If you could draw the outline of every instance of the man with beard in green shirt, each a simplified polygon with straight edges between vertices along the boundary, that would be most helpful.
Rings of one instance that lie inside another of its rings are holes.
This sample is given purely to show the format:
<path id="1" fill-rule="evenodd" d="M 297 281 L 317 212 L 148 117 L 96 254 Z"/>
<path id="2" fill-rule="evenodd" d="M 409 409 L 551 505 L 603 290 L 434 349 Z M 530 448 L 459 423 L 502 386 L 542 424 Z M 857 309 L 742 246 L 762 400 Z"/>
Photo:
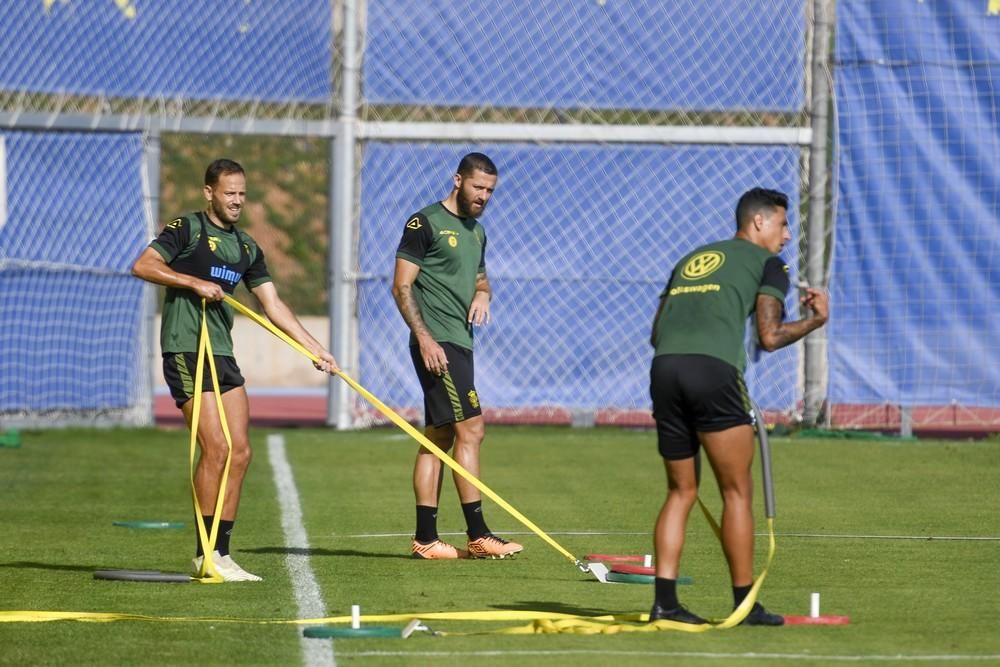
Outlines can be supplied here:
<path id="1" fill-rule="evenodd" d="M 453 450 L 453 458 L 473 475 L 479 477 L 479 449 L 486 432 L 474 380 L 472 327 L 489 322 L 492 295 L 485 264 L 486 232 L 476 218 L 482 214 L 494 190 L 498 171 L 491 159 L 482 153 L 471 153 L 463 157 L 453 178 L 453 189 L 444 200 L 429 205 L 407 219 L 396 256 L 393 293 L 398 308 L 410 331 L 410 354 L 424 393 L 426 436 L 443 451 Z M 438 539 L 437 516 L 443 465 L 428 449 L 419 448 L 412 476 L 416 502 L 416 532 L 411 544 L 411 555 L 422 559 L 505 558 L 520 552 L 523 546 L 491 534 L 483 516 L 480 490 L 456 473 L 454 477 L 467 526 L 467 550 L 461 550 Z"/>

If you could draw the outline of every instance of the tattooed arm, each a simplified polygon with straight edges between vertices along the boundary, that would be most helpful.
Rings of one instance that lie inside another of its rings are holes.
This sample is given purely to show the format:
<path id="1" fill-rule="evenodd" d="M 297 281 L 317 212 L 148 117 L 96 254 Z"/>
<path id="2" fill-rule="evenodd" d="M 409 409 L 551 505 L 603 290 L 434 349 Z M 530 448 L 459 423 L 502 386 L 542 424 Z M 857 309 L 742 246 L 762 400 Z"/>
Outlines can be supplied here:
<path id="1" fill-rule="evenodd" d="M 481 271 L 476 275 L 475 293 L 471 303 L 468 315 L 468 323 L 478 326 L 491 321 L 490 304 L 492 297 L 491 287 L 485 271 Z"/>
<path id="2" fill-rule="evenodd" d="M 773 296 L 758 294 L 756 304 L 756 320 L 761 347 L 770 352 L 780 349 L 799 340 L 825 324 L 829 315 L 828 298 L 824 291 L 809 287 L 806 294 L 802 299 L 803 304 L 814 313 L 809 317 L 790 322 L 783 322 L 783 303 Z"/>
<path id="3" fill-rule="evenodd" d="M 444 350 L 432 337 L 421 315 L 419 305 L 413 292 L 413 285 L 420 270 L 420 266 L 397 257 L 396 262 L 392 291 L 398 310 L 418 342 L 422 359 L 428 371 L 435 374 L 443 375 L 447 369 L 448 362 Z"/>

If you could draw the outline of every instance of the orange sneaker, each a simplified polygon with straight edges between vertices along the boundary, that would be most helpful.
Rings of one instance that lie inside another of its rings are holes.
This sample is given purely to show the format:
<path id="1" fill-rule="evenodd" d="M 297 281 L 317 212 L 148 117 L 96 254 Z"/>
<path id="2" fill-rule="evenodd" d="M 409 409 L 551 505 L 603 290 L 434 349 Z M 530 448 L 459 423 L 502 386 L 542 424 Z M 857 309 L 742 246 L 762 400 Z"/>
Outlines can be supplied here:
<path id="1" fill-rule="evenodd" d="M 503 559 L 515 555 L 523 550 L 523 546 L 515 542 L 512 542 L 491 534 L 473 540 L 469 540 L 468 545 L 469 554 L 471 558 Z"/>
<path id="2" fill-rule="evenodd" d="M 442 541 L 436 540 L 427 544 L 422 544 L 414 539 L 411 543 L 411 553 L 413 558 L 433 560 L 440 560 L 463 559 L 468 557 L 468 553 Z"/>

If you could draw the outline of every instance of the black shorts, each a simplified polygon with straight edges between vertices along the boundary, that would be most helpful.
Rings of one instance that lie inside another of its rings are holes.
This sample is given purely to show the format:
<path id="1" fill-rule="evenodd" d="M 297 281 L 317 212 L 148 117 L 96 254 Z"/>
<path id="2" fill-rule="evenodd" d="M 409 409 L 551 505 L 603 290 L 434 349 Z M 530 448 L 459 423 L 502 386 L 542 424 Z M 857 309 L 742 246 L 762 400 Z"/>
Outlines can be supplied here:
<path id="1" fill-rule="evenodd" d="M 481 409 L 474 383 L 473 351 L 445 342 L 440 344 L 444 350 L 448 361 L 448 369 L 444 376 L 435 376 L 427 370 L 421 356 L 419 346 L 410 346 L 411 357 L 424 394 L 425 426 L 438 426 L 459 422 L 481 415 Z"/>
<path id="2" fill-rule="evenodd" d="M 679 460 L 695 456 L 699 450 L 698 432 L 715 432 L 741 425 L 754 423 L 753 411 L 742 375 L 737 368 L 715 357 L 695 354 L 670 354 L 654 357 L 650 374 L 650 389 L 653 405 L 653 416 L 656 423 L 659 453 L 666 459 Z"/>
<path id="3" fill-rule="evenodd" d="M 197 365 L 197 353 L 185 352 L 187 353 L 168 353 L 163 355 L 163 375 L 178 408 L 194 397 L 194 390 Z M 221 394 L 244 385 L 245 381 L 234 358 L 215 355 L 214 360 Z M 206 359 L 203 374 L 202 393 L 213 391 L 210 367 Z"/>

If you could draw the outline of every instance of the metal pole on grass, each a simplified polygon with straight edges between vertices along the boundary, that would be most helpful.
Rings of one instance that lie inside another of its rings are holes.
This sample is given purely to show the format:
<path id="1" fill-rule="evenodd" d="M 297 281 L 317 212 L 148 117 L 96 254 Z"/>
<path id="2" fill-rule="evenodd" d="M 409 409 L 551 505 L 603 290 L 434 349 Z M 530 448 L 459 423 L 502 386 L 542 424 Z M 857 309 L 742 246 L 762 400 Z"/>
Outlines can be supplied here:
<path id="1" fill-rule="evenodd" d="M 356 327 L 354 308 L 356 297 L 356 287 L 354 281 L 354 225 L 356 114 L 360 72 L 357 35 L 358 17 L 356 0 L 343 0 L 343 44 L 341 76 L 341 100 L 336 135 L 331 144 L 329 264 L 328 283 L 331 351 L 342 368 L 350 374 L 357 375 L 356 362 Z M 331 377 L 328 384 L 327 424 L 344 430 L 352 426 L 350 406 L 352 397 L 350 388 L 338 378 Z"/>
<path id="2" fill-rule="evenodd" d="M 771 519 L 775 518 L 775 503 L 771 454 L 764 414 L 756 404 L 752 402 L 755 418 L 755 426 L 761 454 L 762 477 L 763 481 L 765 511 L 767 518 Z"/>
<path id="3" fill-rule="evenodd" d="M 155 419 L 154 408 L 154 388 L 155 384 L 154 371 L 159 365 L 155 354 L 157 298 L 157 290 L 152 284 L 145 284 L 144 290 L 142 326 L 140 330 L 142 339 L 141 348 L 141 357 L 138 361 L 137 397 L 138 423 L 142 425 L 152 425 Z M 149 129 L 143 135 L 142 175 L 147 238 L 153 238 L 156 234 L 158 225 L 161 179 L 161 137 L 159 129 Z"/>
<path id="4" fill-rule="evenodd" d="M 811 125 L 812 129 L 809 171 L 809 198 L 806 252 L 806 276 L 810 287 L 826 287 L 825 265 L 826 261 L 826 237 L 827 233 L 826 188 L 829 179 L 827 142 L 829 98 L 828 79 L 831 0 L 813 0 L 813 18 L 814 26 L 811 77 Z M 804 341 L 805 370 L 803 419 L 807 425 L 815 424 L 822 406 L 827 378 L 826 350 L 827 344 L 824 328 L 811 333 Z"/>

